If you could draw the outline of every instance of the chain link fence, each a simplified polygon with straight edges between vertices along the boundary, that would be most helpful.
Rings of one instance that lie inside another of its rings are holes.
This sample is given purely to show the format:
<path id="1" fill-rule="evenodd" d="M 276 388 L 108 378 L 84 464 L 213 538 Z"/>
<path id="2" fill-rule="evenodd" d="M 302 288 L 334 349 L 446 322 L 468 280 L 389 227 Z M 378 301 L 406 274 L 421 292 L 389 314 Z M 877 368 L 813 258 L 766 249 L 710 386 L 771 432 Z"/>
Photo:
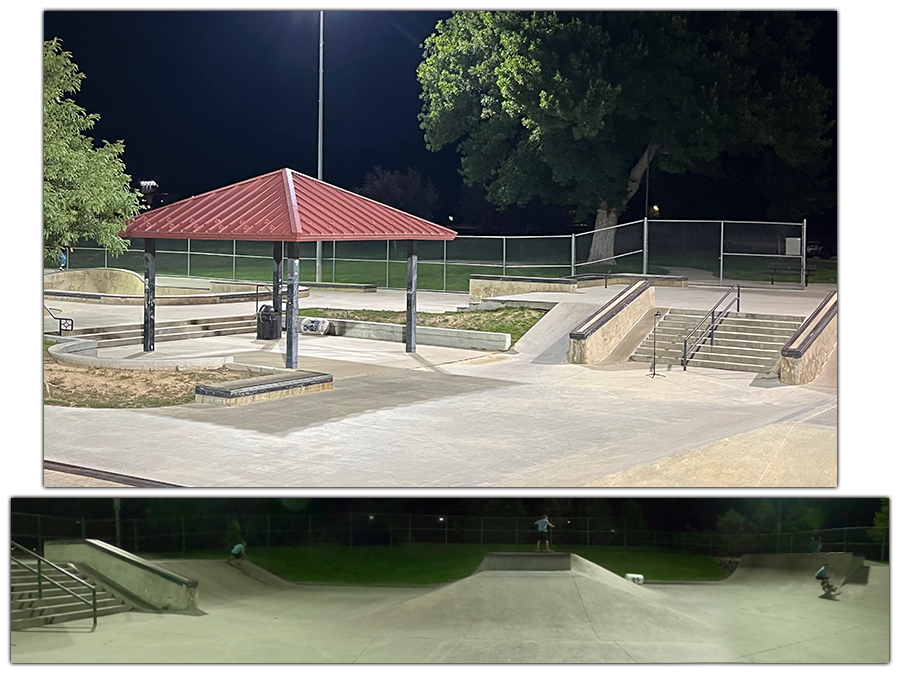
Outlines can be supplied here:
<path id="1" fill-rule="evenodd" d="M 533 545 L 536 541 L 536 527 L 532 518 L 510 517 L 368 514 L 315 515 L 299 514 L 232 516 L 181 516 L 162 518 L 121 519 L 117 528 L 115 519 L 78 519 L 20 513 L 11 513 L 11 529 L 13 541 L 40 552 L 46 540 L 81 538 L 101 539 L 133 553 L 174 552 L 213 549 L 227 550 L 234 542 L 236 520 L 241 535 L 251 547 L 286 547 L 318 544 L 377 545 L 424 543 L 499 545 Z M 606 546 L 631 547 L 680 554 L 736 557 L 747 553 L 811 553 L 813 531 L 774 533 L 723 534 L 716 532 L 671 532 L 630 529 L 625 518 L 552 518 L 551 543 L 566 546 Z M 889 561 L 889 528 L 845 527 L 817 531 L 820 552 L 850 552 L 883 562 Z"/>
<path id="2" fill-rule="evenodd" d="M 418 285 L 421 290 L 467 292 L 470 275 L 514 275 L 534 277 L 565 277 L 589 273 L 690 274 L 692 280 L 729 284 L 750 281 L 803 285 L 801 267 L 805 267 L 805 223 L 759 223 L 716 221 L 641 220 L 612 227 L 572 234 L 539 236 L 459 236 L 452 241 L 418 241 Z M 272 278 L 272 243 L 228 240 L 158 239 L 157 244 L 157 275 L 165 275 L 269 282 Z M 330 242 L 323 242 L 323 282 L 361 283 L 402 290 L 406 287 L 407 249 L 405 241 Z M 143 272 L 143 239 L 135 238 L 125 254 L 115 258 L 96 243 L 85 243 L 68 253 L 66 270 L 103 267 Z M 300 281 L 315 281 L 316 243 L 299 243 Z M 611 256 L 592 256 L 593 242 L 610 233 Z"/>

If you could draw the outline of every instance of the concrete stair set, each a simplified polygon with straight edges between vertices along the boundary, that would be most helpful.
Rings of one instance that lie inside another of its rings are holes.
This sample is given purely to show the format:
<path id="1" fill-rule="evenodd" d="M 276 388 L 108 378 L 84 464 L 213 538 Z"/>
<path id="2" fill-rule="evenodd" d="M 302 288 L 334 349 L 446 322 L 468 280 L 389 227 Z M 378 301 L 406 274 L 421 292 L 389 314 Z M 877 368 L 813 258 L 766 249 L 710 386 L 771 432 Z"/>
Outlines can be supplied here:
<path id="1" fill-rule="evenodd" d="M 706 336 L 702 345 L 689 355 L 688 367 L 701 367 L 757 373 L 768 373 L 775 370 L 780 361 L 781 350 L 805 319 L 801 316 L 743 313 L 730 311 L 716 326 L 713 345 Z M 708 322 L 707 312 L 683 309 L 670 309 L 657 325 L 656 336 L 656 355 L 657 365 L 670 365 L 680 367 L 685 337 L 704 319 Z M 652 331 L 630 358 L 635 362 L 652 363 L 654 336 Z M 688 344 L 696 340 L 700 330 Z"/>
<path id="2" fill-rule="evenodd" d="M 38 576 L 11 561 L 11 613 L 10 624 L 12 631 L 75 620 L 92 619 L 92 606 L 80 601 L 45 579 L 42 583 L 42 598 L 38 598 Z M 96 586 L 97 617 L 129 611 L 132 606 L 69 565 L 66 570 Z M 90 601 L 91 595 L 89 588 L 77 582 L 43 562 L 40 570 L 44 578 L 50 578 Z M 37 562 L 24 561 L 31 567 L 36 569 Z"/>
<path id="3" fill-rule="evenodd" d="M 172 341 L 224 335 L 256 333 L 257 329 L 256 313 L 242 316 L 232 316 L 176 321 L 156 321 L 155 336 L 156 342 Z M 76 329 L 72 334 L 81 338 L 97 340 L 100 348 L 138 344 L 142 344 L 142 323 L 136 323 L 101 327 Z"/>

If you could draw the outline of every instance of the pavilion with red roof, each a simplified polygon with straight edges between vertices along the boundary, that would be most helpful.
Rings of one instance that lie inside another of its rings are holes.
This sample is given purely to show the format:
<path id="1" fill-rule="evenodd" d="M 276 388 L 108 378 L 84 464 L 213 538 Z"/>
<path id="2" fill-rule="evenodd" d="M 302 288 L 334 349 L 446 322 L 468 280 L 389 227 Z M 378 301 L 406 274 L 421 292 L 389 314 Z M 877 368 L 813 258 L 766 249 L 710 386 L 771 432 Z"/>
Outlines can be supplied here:
<path id="1" fill-rule="evenodd" d="M 283 245 L 287 247 L 288 270 L 287 332 L 287 368 L 297 368 L 299 264 L 299 243 L 313 241 L 408 240 L 406 335 L 406 351 L 415 352 L 417 268 L 416 240 L 453 240 L 457 232 L 294 171 L 284 168 L 143 213 L 132 220 L 121 234 L 122 238 L 144 238 L 145 287 L 143 342 L 144 352 L 155 349 L 156 238 L 265 241 L 273 244 L 273 302 L 279 312 L 282 275 Z"/>

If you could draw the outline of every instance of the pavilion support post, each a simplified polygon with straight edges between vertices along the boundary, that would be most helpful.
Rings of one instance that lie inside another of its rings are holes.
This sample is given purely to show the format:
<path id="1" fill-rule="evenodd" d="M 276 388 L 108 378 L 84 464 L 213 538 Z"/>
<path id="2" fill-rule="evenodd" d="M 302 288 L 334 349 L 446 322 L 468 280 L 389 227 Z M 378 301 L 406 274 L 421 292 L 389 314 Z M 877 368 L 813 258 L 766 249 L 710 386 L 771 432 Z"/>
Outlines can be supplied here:
<path id="1" fill-rule="evenodd" d="M 286 348 L 286 368 L 298 369 L 298 320 L 299 300 L 298 294 L 299 288 L 299 244 L 295 242 L 287 242 L 288 271 L 288 286 L 286 309 L 286 329 L 287 333 Z"/>
<path id="2" fill-rule="evenodd" d="M 416 300 L 417 292 L 417 249 L 415 240 L 408 240 L 408 247 L 407 271 L 406 324 L 406 352 L 411 353 L 416 351 L 416 308 L 417 304 Z"/>
<path id="3" fill-rule="evenodd" d="M 273 242 L 273 281 L 272 304 L 276 311 L 281 312 L 282 310 L 281 294 L 283 282 L 283 244 L 281 241 Z"/>
<path id="4" fill-rule="evenodd" d="M 144 243 L 144 316 L 142 336 L 143 351 L 148 352 L 154 351 L 155 347 L 155 289 L 156 267 L 156 238 L 145 238 Z"/>

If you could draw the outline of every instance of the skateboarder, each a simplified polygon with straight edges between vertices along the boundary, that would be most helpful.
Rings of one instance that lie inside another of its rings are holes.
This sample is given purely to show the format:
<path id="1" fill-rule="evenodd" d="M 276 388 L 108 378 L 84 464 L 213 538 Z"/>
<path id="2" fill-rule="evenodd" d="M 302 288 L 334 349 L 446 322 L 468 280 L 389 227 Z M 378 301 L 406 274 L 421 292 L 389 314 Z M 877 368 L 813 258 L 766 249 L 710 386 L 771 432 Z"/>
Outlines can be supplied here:
<path id="1" fill-rule="evenodd" d="M 546 549 L 549 553 L 549 540 L 548 527 L 552 528 L 556 526 L 549 522 L 547 514 L 534 523 L 538 528 L 538 538 L 536 551 L 540 550 L 541 541 L 545 542 Z"/>
<path id="2" fill-rule="evenodd" d="M 233 560 L 239 561 L 242 559 L 246 558 L 246 542 L 242 540 L 234 546 L 231 551 L 231 554 L 228 560 L 229 564 Z"/>
<path id="3" fill-rule="evenodd" d="M 835 591 L 835 588 L 830 584 L 828 574 L 827 574 L 831 567 L 830 564 L 825 564 L 816 572 L 815 578 L 820 581 L 823 592 L 830 592 Z"/>

